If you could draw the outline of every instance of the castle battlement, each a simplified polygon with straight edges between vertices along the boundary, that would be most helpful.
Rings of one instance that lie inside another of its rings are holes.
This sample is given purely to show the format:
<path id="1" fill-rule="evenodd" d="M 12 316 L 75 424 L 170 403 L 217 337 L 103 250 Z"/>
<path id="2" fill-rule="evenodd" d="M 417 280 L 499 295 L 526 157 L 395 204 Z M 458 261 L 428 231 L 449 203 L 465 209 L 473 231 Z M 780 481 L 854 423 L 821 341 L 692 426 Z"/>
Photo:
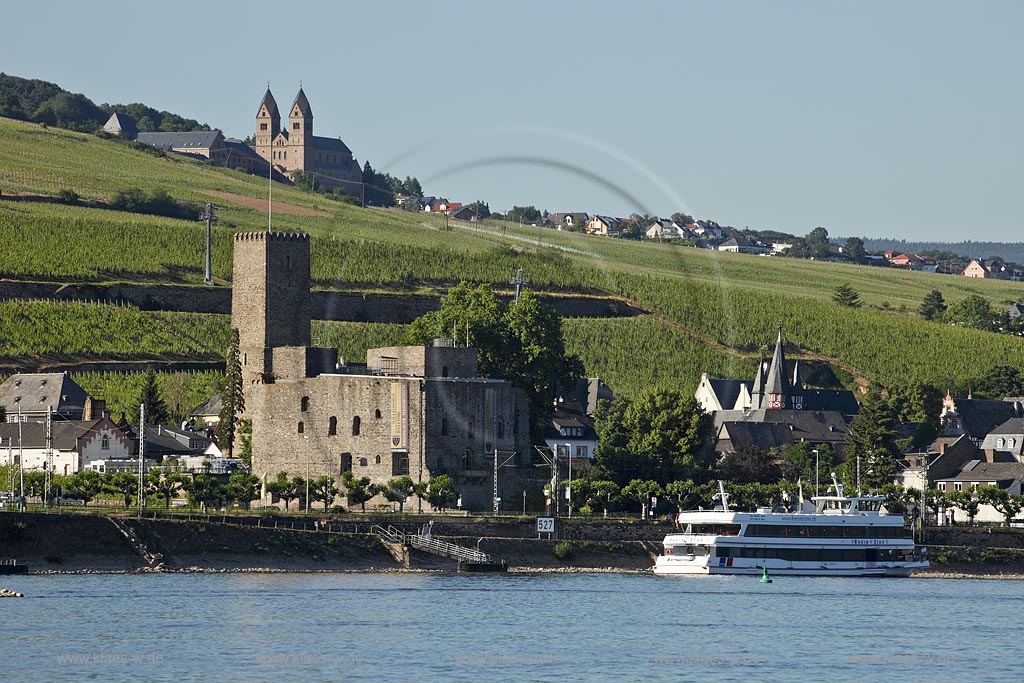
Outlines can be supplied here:
<path id="1" fill-rule="evenodd" d="M 245 232 L 235 233 L 234 237 L 234 241 L 290 241 L 299 242 L 304 241 L 308 242 L 310 238 L 308 234 L 302 233 L 288 233 L 261 231 Z"/>

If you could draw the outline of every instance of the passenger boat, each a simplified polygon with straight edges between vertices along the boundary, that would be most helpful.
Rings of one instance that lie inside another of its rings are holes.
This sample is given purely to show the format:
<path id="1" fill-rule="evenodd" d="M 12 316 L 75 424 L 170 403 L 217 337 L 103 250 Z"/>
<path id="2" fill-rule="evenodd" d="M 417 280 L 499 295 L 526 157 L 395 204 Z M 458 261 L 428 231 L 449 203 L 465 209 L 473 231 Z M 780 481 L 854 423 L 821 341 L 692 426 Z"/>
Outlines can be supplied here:
<path id="1" fill-rule="evenodd" d="M 755 512 L 730 511 L 724 485 L 719 481 L 720 506 L 708 511 L 686 511 L 677 516 L 680 532 L 665 536 L 663 554 L 659 556 L 652 571 L 658 575 L 760 574 L 824 576 L 883 576 L 906 577 L 916 570 L 927 568 L 926 548 L 916 552 L 911 529 L 905 527 L 903 515 L 888 514 L 882 510 L 883 496 L 844 496 L 842 487 L 833 475 L 834 495 L 811 497 L 815 508 L 806 512 L 777 512 L 764 507 Z"/>

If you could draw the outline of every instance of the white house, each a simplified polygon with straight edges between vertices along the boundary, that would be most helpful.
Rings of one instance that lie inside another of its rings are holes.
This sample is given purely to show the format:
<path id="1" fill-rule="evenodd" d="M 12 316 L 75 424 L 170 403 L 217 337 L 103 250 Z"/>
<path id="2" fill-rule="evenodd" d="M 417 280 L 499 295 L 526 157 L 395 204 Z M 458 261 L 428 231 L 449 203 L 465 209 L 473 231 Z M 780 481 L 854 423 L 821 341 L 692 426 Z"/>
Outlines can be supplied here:
<path id="1" fill-rule="evenodd" d="M 131 462 L 135 452 L 135 444 L 109 418 L 109 414 L 105 413 L 100 419 L 71 421 L 56 420 L 52 422 L 50 447 L 52 471 L 62 475 L 70 475 L 85 470 L 106 471 L 106 464 L 113 461 L 122 462 Z M 44 470 L 47 460 L 46 425 L 42 422 L 24 422 L 20 426 L 16 423 L 0 424 L 0 437 L 3 446 L 0 460 L 6 461 L 5 456 L 9 456 L 14 464 L 22 462 L 25 470 Z"/>

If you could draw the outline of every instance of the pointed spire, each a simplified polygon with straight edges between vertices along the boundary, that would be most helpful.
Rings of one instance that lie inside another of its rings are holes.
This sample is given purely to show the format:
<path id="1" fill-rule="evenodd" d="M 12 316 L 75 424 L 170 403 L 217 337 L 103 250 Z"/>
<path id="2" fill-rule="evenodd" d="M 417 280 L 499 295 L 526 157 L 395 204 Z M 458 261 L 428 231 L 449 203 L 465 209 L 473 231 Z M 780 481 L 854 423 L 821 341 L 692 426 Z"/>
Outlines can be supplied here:
<path id="1" fill-rule="evenodd" d="M 312 117 L 312 111 L 308 100 L 300 83 L 300 88 L 291 108 L 292 112 L 297 107 L 302 115 L 306 117 Z"/>
<path id="2" fill-rule="evenodd" d="M 757 369 L 752 390 L 752 403 L 751 407 L 754 409 L 762 409 L 763 392 L 765 379 L 765 362 L 763 358 L 758 360 Z"/>
<path id="3" fill-rule="evenodd" d="M 258 107 L 258 113 L 265 106 L 269 115 L 273 118 L 279 117 L 279 112 L 277 104 L 271 92 L 268 80 L 268 87 Z"/>
<path id="4" fill-rule="evenodd" d="M 802 384 L 799 371 L 799 362 L 795 360 L 794 365 L 793 377 L 791 385 L 793 389 L 802 389 Z"/>
<path id="5" fill-rule="evenodd" d="M 781 409 L 786 407 L 787 398 L 790 393 L 783 347 L 782 328 L 780 323 L 775 350 L 765 383 L 765 392 L 768 398 L 767 409 Z"/>

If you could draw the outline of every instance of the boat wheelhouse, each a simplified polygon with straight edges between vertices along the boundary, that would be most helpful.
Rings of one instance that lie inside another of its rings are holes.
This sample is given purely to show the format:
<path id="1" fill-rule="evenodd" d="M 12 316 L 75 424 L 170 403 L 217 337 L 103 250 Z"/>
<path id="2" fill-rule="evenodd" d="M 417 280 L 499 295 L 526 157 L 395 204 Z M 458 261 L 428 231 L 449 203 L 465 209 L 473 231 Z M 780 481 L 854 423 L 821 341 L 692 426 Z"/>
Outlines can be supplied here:
<path id="1" fill-rule="evenodd" d="M 913 571 L 929 566 L 923 551 L 916 551 L 911 529 L 905 527 L 903 516 L 887 514 L 883 509 L 884 496 L 843 496 L 843 487 L 832 476 L 836 495 L 813 497 L 814 509 L 808 512 L 776 512 L 766 507 L 754 512 L 730 511 L 724 486 L 719 481 L 721 506 L 713 510 L 681 512 L 677 517 L 680 532 L 665 536 L 663 554 L 659 556 L 653 570 L 655 574 L 738 574 L 761 575 L 765 568 L 771 574 L 838 576 L 909 576 Z"/>

